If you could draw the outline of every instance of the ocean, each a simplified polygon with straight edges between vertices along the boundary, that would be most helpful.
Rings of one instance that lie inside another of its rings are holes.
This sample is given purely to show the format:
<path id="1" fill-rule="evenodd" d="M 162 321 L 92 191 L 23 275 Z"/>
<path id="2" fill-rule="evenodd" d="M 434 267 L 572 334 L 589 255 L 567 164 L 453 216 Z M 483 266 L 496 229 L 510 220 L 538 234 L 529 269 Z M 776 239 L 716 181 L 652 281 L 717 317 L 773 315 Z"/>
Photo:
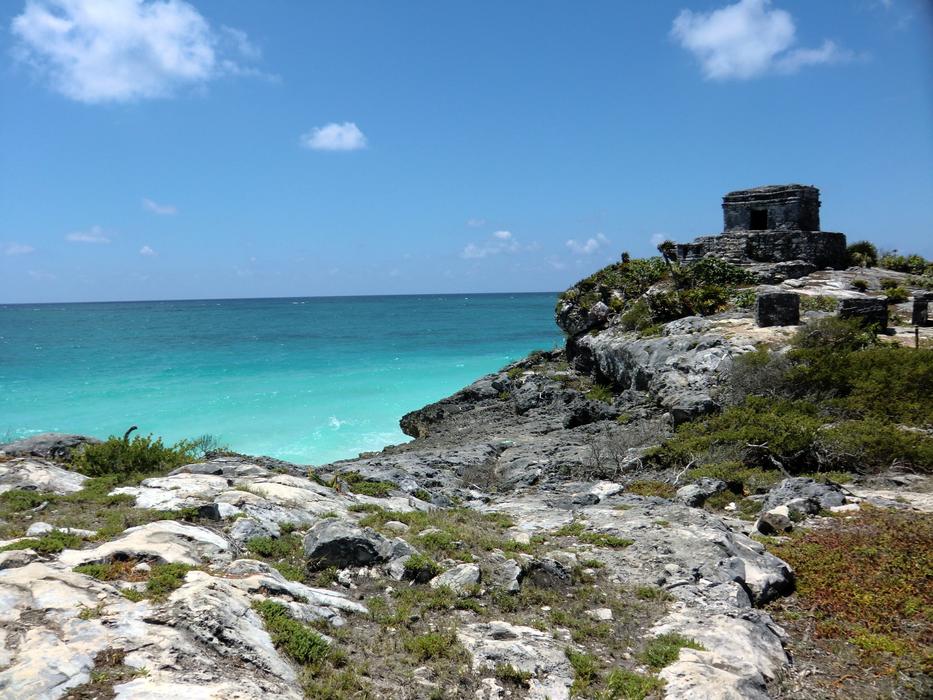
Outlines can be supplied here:
<path id="1" fill-rule="evenodd" d="M 0 305 L 0 442 L 47 431 L 74 432 L 104 438 L 138 424 L 141 433 L 164 437 L 167 443 L 208 433 L 237 452 L 271 456 L 304 464 L 321 464 L 408 440 L 397 425 L 401 415 L 447 395 L 535 349 L 552 349 L 563 342 L 552 316 L 556 293 L 254 299 L 105 303 Z"/>

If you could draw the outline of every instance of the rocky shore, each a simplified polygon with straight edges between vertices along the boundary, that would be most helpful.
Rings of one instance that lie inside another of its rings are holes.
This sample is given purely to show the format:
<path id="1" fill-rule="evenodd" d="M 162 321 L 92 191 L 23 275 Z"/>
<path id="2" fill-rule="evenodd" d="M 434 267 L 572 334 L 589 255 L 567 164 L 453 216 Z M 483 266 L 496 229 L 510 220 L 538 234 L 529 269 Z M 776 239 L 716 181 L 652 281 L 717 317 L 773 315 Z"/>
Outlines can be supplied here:
<path id="1" fill-rule="evenodd" d="M 800 533 L 844 527 L 868 509 L 905 512 L 928 528 L 933 499 L 924 469 L 894 468 L 845 480 L 775 467 L 758 487 L 697 472 L 697 461 L 677 466 L 651 457 L 683 425 L 723 409 L 735 359 L 765 345 L 779 352 L 791 343 L 800 326 L 758 327 L 750 307 L 673 319 L 646 334 L 626 327 L 609 308 L 585 311 L 565 300 L 556 315 L 569 334 L 567 350 L 534 354 L 400 420 L 413 441 L 351 460 L 311 467 L 214 450 L 176 468 L 119 484 L 77 472 L 72 462 L 89 441 L 79 436 L 40 436 L 0 447 L 0 497 L 4 538 L 0 545 L 0 698 L 551 698 L 827 698 L 834 681 L 851 697 L 920 697 L 932 687 L 924 674 L 879 675 L 854 691 L 834 675 L 833 661 L 800 650 L 773 607 L 794 594 L 799 579 L 791 565 L 771 551 Z M 851 280 L 866 270 L 819 271 L 782 285 L 817 300 L 852 296 Z M 893 323 L 889 339 L 914 343 L 914 329 Z M 818 309 L 803 312 L 801 324 L 833 315 Z M 929 344 L 933 329 L 922 328 L 917 337 Z M 909 287 L 910 276 L 884 272 Z"/>

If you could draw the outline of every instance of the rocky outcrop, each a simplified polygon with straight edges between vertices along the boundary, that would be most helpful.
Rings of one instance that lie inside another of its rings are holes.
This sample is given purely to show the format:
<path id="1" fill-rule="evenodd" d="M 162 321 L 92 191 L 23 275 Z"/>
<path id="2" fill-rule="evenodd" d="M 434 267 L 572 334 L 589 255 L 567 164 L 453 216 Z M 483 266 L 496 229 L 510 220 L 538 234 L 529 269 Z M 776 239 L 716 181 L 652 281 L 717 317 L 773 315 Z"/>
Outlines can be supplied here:
<path id="1" fill-rule="evenodd" d="M 87 477 L 66 469 L 49 461 L 31 458 L 20 458 L 0 463 L 0 493 L 15 489 L 48 492 L 60 495 L 77 492 L 82 489 Z"/>
<path id="2" fill-rule="evenodd" d="M 101 441 L 92 437 L 74 434 L 54 433 L 44 433 L 0 445 L 0 454 L 12 457 L 38 457 L 52 459 L 66 460 L 70 458 L 73 451 L 82 447 L 87 444 L 97 444 Z"/>

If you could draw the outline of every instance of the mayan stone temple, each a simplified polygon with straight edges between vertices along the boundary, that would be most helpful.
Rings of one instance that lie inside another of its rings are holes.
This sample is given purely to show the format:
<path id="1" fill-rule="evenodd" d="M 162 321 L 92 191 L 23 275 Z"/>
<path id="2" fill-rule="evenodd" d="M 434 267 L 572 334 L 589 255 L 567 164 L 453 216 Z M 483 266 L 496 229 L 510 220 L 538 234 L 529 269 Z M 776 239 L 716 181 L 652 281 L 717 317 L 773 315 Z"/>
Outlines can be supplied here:
<path id="1" fill-rule="evenodd" d="M 766 186 L 731 192 L 723 197 L 724 230 L 722 234 L 699 237 L 690 243 L 676 244 L 677 256 L 681 262 L 689 262 L 712 254 L 738 264 L 750 265 L 758 271 L 762 281 L 776 281 L 804 276 L 816 270 L 826 268 L 843 269 L 846 262 L 846 239 L 843 233 L 820 231 L 819 190 L 813 186 L 789 184 Z"/>

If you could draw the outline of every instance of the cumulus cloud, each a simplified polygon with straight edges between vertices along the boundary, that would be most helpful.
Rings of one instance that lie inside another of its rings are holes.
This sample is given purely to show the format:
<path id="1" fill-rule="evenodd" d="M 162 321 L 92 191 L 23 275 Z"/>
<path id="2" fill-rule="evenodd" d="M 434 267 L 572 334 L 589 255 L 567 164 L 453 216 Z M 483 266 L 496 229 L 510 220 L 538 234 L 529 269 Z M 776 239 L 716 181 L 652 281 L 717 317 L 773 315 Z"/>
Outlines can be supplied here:
<path id="1" fill-rule="evenodd" d="M 572 251 L 577 254 L 582 254 L 589 255 L 594 253 L 603 248 L 610 243 L 609 239 L 600 232 L 594 237 L 589 238 L 583 241 L 579 241 L 575 239 L 567 240 L 565 245 Z"/>
<path id="2" fill-rule="evenodd" d="M 833 63 L 850 60 L 854 55 L 827 40 L 818 48 L 792 48 L 796 41 L 796 29 L 793 17 L 789 12 L 771 7 L 771 0 L 739 0 L 739 2 L 708 12 L 681 11 L 674 21 L 671 34 L 683 47 L 695 55 L 706 78 L 715 80 L 748 79 L 772 72 L 793 73 L 806 66 Z"/>
<path id="3" fill-rule="evenodd" d="M 120 102 L 171 96 L 180 87 L 201 84 L 225 74 L 242 74 L 250 72 L 242 63 L 258 58 L 258 51 L 243 32 L 223 26 L 218 33 L 192 5 L 182 0 L 27 0 L 24 11 L 13 19 L 11 30 L 16 40 L 14 55 L 44 78 L 54 90 L 71 99 L 87 103 Z"/>
<path id="4" fill-rule="evenodd" d="M 340 124 L 336 123 L 330 123 L 320 127 L 315 127 L 300 137 L 300 142 L 303 147 L 313 150 L 332 151 L 350 151 L 364 149 L 367 144 L 366 137 L 354 122 L 345 122 Z"/>
<path id="5" fill-rule="evenodd" d="M 100 244 L 105 244 L 110 243 L 110 239 L 105 233 L 101 227 L 96 225 L 85 231 L 79 231 L 70 233 L 65 236 L 66 241 L 77 243 Z"/>
<path id="6" fill-rule="evenodd" d="M 139 254 L 143 256 L 155 256 L 156 252 L 149 245 L 145 245 L 139 250 Z"/>
<path id="7" fill-rule="evenodd" d="M 464 259 L 482 259 L 487 257 L 504 253 L 514 253 L 522 250 L 522 246 L 516 241 L 512 233 L 506 230 L 500 230 L 493 233 L 488 240 L 478 243 L 470 243 L 460 252 L 460 257 Z"/>
<path id="8" fill-rule="evenodd" d="M 35 252 L 35 248 L 29 245 L 12 242 L 3 247 L 3 254 L 9 256 L 24 255 Z"/>
<path id="9" fill-rule="evenodd" d="M 158 215 L 174 215 L 177 213 L 177 209 L 174 205 L 166 204 L 160 204 L 149 198 L 143 198 L 142 202 L 145 209 Z"/>

